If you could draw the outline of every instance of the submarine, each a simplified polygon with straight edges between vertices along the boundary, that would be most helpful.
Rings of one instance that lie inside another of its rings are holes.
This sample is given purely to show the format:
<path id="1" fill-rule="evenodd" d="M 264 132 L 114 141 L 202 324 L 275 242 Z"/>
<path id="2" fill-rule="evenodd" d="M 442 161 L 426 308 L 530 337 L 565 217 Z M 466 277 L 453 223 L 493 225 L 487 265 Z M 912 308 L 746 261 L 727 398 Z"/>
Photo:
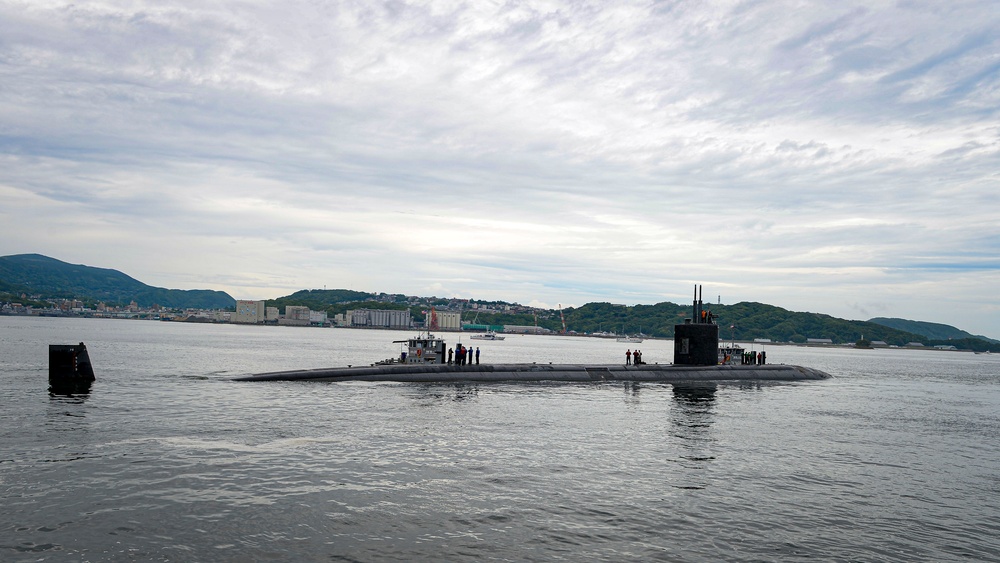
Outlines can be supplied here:
<path id="1" fill-rule="evenodd" d="M 695 286 L 692 317 L 675 326 L 673 364 L 548 364 L 526 363 L 494 364 L 463 364 L 446 362 L 446 342 L 428 332 L 396 343 L 405 343 L 408 347 L 399 357 L 369 365 L 271 372 L 238 377 L 234 381 L 308 381 L 329 382 L 352 381 L 433 383 L 498 382 L 601 382 L 611 381 L 672 383 L 738 381 L 796 381 L 829 379 L 831 375 L 822 371 L 802 366 L 779 364 L 766 364 L 759 355 L 748 361 L 743 349 L 735 345 L 719 347 L 719 328 L 712 313 L 706 310 L 700 297 L 700 286 Z"/>

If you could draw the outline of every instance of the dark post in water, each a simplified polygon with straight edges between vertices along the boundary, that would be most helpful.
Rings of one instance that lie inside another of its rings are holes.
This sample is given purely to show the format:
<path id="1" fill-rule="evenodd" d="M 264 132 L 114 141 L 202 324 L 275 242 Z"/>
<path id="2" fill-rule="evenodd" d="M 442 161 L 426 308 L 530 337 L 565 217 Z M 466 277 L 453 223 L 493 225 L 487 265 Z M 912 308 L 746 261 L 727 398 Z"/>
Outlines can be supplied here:
<path id="1" fill-rule="evenodd" d="M 49 345 L 49 380 L 51 384 L 74 383 L 89 383 L 95 381 L 95 376 L 85 344 L 82 342 L 77 345 Z"/>

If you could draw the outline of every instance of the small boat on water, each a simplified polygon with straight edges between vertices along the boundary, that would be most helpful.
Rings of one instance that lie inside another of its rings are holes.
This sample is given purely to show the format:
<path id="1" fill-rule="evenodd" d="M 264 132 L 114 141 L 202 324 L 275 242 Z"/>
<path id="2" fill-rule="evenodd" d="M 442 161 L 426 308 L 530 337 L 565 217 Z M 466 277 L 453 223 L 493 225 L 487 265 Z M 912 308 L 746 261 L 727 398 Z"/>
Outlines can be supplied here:
<path id="1" fill-rule="evenodd" d="M 634 336 L 627 335 L 624 330 L 624 324 L 623 329 L 621 336 L 617 337 L 617 342 L 622 343 L 642 343 L 643 339 L 641 335 L 641 327 L 639 334 Z"/>
<path id="2" fill-rule="evenodd" d="M 501 341 L 505 339 L 505 336 L 498 335 L 495 331 L 486 331 L 488 332 L 475 334 L 469 337 L 474 340 L 480 340 Z"/>

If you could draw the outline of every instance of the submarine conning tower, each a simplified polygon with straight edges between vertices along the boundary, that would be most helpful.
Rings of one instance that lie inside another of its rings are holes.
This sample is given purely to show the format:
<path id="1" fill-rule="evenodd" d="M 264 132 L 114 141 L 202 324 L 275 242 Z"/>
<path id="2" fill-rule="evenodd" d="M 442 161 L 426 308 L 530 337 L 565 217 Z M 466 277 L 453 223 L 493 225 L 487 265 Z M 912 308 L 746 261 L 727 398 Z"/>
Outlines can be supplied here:
<path id="1" fill-rule="evenodd" d="M 719 331 L 713 315 L 708 311 L 704 309 L 701 297 L 701 286 L 696 285 L 694 290 L 693 311 L 692 319 L 685 319 L 684 324 L 675 324 L 674 345 L 674 364 L 681 365 L 704 366 L 715 365 L 719 364 Z"/>

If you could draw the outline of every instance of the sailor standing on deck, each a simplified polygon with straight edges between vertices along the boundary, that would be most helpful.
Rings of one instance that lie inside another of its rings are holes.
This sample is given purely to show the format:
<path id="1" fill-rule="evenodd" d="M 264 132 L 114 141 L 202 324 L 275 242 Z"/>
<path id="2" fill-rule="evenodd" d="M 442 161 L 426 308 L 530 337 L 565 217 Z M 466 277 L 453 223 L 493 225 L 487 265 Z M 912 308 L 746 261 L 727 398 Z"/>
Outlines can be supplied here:
<path id="1" fill-rule="evenodd" d="M 630 349 L 626 351 L 626 365 L 631 365 L 632 353 Z"/>
<path id="2" fill-rule="evenodd" d="M 454 351 L 451 347 L 448 350 L 448 365 L 451 365 L 453 362 L 453 355 Z"/>
<path id="3" fill-rule="evenodd" d="M 475 354 L 475 361 L 476 365 L 479 365 L 480 349 L 479 347 L 476 347 Z"/>

